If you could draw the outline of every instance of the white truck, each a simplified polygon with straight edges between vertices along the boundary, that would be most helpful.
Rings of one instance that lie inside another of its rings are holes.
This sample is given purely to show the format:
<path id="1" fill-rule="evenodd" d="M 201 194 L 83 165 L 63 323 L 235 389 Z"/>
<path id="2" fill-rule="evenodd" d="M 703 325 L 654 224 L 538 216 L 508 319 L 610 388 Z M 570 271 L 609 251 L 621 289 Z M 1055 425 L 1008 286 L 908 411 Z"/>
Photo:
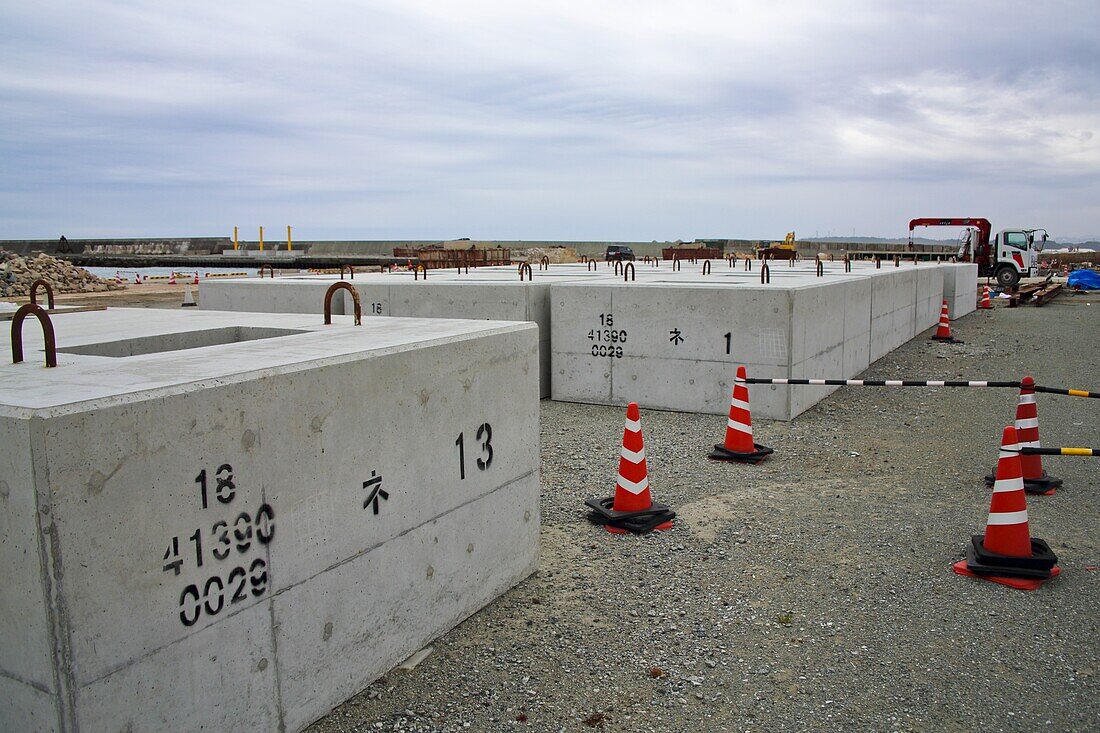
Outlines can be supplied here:
<path id="1" fill-rule="evenodd" d="M 993 277 L 1002 288 L 1010 289 L 1015 288 L 1022 277 L 1031 277 L 1037 275 L 1039 256 L 1049 236 L 1045 229 L 1004 229 L 991 238 L 991 223 L 985 218 L 918 218 L 910 220 L 909 227 L 910 245 L 913 231 L 917 226 L 960 226 L 965 227 L 959 239 L 958 260 L 964 262 L 974 262 L 978 264 L 980 277 Z"/>

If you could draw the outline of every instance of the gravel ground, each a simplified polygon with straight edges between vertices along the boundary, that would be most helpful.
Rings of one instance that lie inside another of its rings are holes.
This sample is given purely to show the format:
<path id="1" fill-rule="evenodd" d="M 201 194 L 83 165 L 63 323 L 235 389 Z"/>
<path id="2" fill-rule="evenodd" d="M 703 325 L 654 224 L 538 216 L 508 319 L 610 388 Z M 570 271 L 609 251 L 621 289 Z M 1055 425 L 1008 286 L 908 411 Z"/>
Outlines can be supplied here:
<path id="1" fill-rule="evenodd" d="M 777 449 L 773 458 L 755 467 L 708 462 L 704 454 L 722 435 L 724 419 L 703 415 L 643 410 L 642 420 L 654 497 L 680 513 L 674 530 L 641 537 L 614 537 L 584 521 L 583 500 L 612 492 L 623 419 L 621 408 L 542 402 L 542 562 L 536 574 L 434 643 L 432 655 L 409 672 L 393 671 L 316 723 L 309 731 L 711 731 L 882 730 L 1084 731 L 1100 729 L 1098 614 L 1100 596 L 1100 542 L 1095 535 L 1100 462 L 1090 458 L 1046 458 L 1045 468 L 1066 482 L 1054 497 L 1029 497 L 1032 534 L 1047 539 L 1060 557 L 1061 577 L 1031 594 L 953 575 L 949 565 L 962 557 L 969 535 L 982 531 L 990 497 L 981 478 L 995 462 L 1002 427 L 1014 418 L 1016 393 L 1010 390 L 842 388 L 791 423 L 757 420 L 756 439 Z M 1046 306 L 976 312 L 952 325 L 963 346 L 928 342 L 929 331 L 871 366 L 863 377 L 1014 380 L 1029 372 L 1043 385 L 1098 389 L 1100 379 L 1100 296 L 1062 296 Z M 1096 446 L 1100 405 L 1095 400 L 1043 395 L 1039 402 L 1041 438 L 1047 446 Z"/>
<path id="2" fill-rule="evenodd" d="M 791 423 L 756 420 L 756 439 L 777 449 L 773 458 L 755 467 L 713 463 L 703 457 L 725 430 L 722 417 L 643 410 L 642 420 L 654 497 L 680 514 L 673 531 L 641 537 L 613 537 L 584 520 L 583 500 L 612 493 L 625 411 L 617 408 L 542 402 L 542 559 L 539 572 L 432 644 L 433 652 L 410 672 L 393 671 L 313 725 L 309 731 L 770 731 L 873 730 L 1083 731 L 1100 729 L 1098 614 L 1100 607 L 1100 547 L 1093 493 L 1100 485 L 1100 460 L 1085 458 L 1045 458 L 1046 469 L 1066 482 L 1054 497 L 1029 497 L 1032 534 L 1048 540 L 1059 556 L 1063 575 L 1032 594 L 955 576 L 949 568 L 984 522 L 990 494 L 981 478 L 995 462 L 1001 428 L 1014 417 L 1015 393 L 1007 390 L 842 388 Z M 930 331 L 872 365 L 862 377 L 1015 380 L 1027 372 L 1049 385 L 1100 389 L 1100 295 L 1061 296 L 1046 306 L 976 312 L 951 325 L 962 346 L 928 342 Z M 1044 446 L 1100 446 L 1100 402 L 1041 394 L 1039 401 L 1040 430 Z M 148 286 L 145 290 L 58 298 L 68 303 L 178 307 L 182 286 Z"/>

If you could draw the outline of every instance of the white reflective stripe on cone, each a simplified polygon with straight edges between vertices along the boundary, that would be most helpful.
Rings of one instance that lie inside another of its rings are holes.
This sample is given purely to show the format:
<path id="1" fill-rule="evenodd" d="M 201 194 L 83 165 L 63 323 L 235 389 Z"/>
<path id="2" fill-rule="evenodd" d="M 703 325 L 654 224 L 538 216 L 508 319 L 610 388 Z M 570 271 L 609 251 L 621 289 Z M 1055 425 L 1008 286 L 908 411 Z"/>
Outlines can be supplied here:
<path id="1" fill-rule="evenodd" d="M 750 406 L 748 402 L 734 398 L 731 398 L 731 406 L 736 407 L 747 410 L 750 410 Z"/>
<path id="2" fill-rule="evenodd" d="M 617 480 L 617 486 L 630 493 L 637 495 L 649 488 L 649 484 L 648 477 L 643 478 L 640 482 L 634 483 L 625 478 L 620 475 Z"/>
<path id="3" fill-rule="evenodd" d="M 1036 394 L 1025 394 L 1019 396 L 1019 404 L 1034 404 L 1036 401 Z"/>
<path id="4" fill-rule="evenodd" d="M 1015 426 L 1017 430 L 1031 428 L 1038 428 L 1038 418 L 1026 418 L 1024 419 L 1017 419 L 1015 422 Z"/>
<path id="5" fill-rule="evenodd" d="M 644 460 L 646 457 L 644 446 L 640 451 L 633 451 L 625 447 L 621 447 L 621 457 L 632 463 L 637 464 Z"/>
<path id="6" fill-rule="evenodd" d="M 1028 516 L 1026 508 L 1025 510 L 1014 512 L 989 513 L 987 521 L 987 525 L 1014 525 L 1028 522 Z"/>
<path id="7" fill-rule="evenodd" d="M 641 432 L 641 425 L 640 421 L 635 421 L 628 418 L 625 421 L 625 429 L 632 432 Z"/>
<path id="8" fill-rule="evenodd" d="M 1017 455 L 1021 443 L 1002 446 L 1000 449 L 998 458 L 1010 458 Z"/>
<path id="9" fill-rule="evenodd" d="M 746 425 L 742 423 L 737 422 L 731 419 L 728 419 L 727 426 L 732 429 L 752 435 L 752 429 L 751 425 Z"/>
<path id="10" fill-rule="evenodd" d="M 1022 477 L 1011 479 L 996 479 L 993 489 L 993 493 L 1000 493 L 1014 491 L 1020 491 L 1024 490 L 1024 481 Z"/>

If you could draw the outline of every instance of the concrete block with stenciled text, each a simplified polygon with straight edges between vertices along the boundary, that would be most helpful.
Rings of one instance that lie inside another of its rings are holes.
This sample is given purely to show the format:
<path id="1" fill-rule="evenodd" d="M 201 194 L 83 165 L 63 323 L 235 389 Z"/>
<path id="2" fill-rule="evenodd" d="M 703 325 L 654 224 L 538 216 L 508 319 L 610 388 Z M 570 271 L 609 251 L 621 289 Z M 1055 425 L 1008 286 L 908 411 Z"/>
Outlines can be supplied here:
<path id="1" fill-rule="evenodd" d="M 109 309 L 54 316 L 58 367 L 44 366 L 44 342 L 34 318 L 25 322 L 24 362 L 0 365 L 0 655 L 0 730 L 300 730 L 531 573 L 538 562 L 538 332 L 533 324 L 457 320 L 369 319 L 357 328 L 346 315 L 325 326 L 320 315 Z"/>

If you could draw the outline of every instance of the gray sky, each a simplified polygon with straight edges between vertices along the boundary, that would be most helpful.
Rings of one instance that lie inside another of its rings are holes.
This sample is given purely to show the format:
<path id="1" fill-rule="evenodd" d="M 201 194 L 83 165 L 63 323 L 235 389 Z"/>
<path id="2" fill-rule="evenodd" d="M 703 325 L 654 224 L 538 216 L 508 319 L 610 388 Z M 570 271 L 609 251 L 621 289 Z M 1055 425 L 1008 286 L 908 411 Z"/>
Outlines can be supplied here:
<path id="1" fill-rule="evenodd" d="M 913 216 L 987 216 L 996 226 L 1046 226 L 1055 237 L 1100 235 L 1100 2 L 1077 2 L 600 2 L 596 0 L 311 2 L 70 2 L 4 0 L 0 8 L 0 237 L 229 235 L 235 223 L 251 239 L 260 223 L 273 240 L 294 224 L 296 238 L 690 239 L 696 237 L 782 237 L 783 233 L 902 236 Z"/>

